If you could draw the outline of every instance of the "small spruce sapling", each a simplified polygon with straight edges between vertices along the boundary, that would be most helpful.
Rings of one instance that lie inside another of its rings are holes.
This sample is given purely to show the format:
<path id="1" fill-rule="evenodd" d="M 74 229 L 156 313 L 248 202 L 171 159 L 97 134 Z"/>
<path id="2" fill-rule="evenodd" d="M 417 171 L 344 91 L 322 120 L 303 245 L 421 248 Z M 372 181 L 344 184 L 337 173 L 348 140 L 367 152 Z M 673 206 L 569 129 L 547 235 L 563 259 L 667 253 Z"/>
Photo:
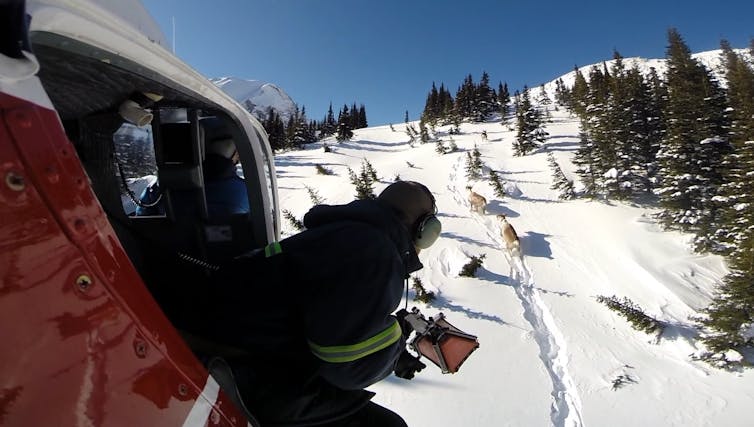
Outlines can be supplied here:
<path id="1" fill-rule="evenodd" d="M 466 152 L 467 157 L 465 166 L 466 178 L 469 180 L 477 180 L 481 177 L 482 173 L 480 165 L 477 159 L 473 156 L 471 152 Z"/>
<path id="2" fill-rule="evenodd" d="M 431 138 L 430 137 L 429 132 L 426 125 L 425 125 L 423 121 L 419 121 L 419 128 L 420 142 L 423 144 L 429 142 Z"/>
<path id="3" fill-rule="evenodd" d="M 323 175 L 332 175 L 334 174 L 333 171 L 319 164 L 317 164 L 316 163 L 315 168 L 318 174 Z"/>
<path id="4" fill-rule="evenodd" d="M 361 171 L 358 175 L 349 167 L 347 168 L 349 176 L 351 182 L 356 188 L 357 193 L 356 198 L 360 200 L 377 198 L 374 193 L 373 184 L 376 180 L 372 177 L 377 175 L 372 167 L 370 172 L 369 162 L 365 160 L 362 163 Z"/>
<path id="5" fill-rule="evenodd" d="M 628 374 L 622 374 L 614 378 L 612 382 L 612 390 L 614 391 L 621 388 L 627 384 L 633 384 L 638 382 Z"/>
<path id="6" fill-rule="evenodd" d="M 491 185 L 493 189 L 496 196 L 502 198 L 506 196 L 505 188 L 498 174 L 494 170 L 490 170 L 489 174 Z"/>
<path id="7" fill-rule="evenodd" d="M 558 164 L 552 152 L 548 152 L 547 159 L 552 172 L 553 183 L 550 188 L 554 190 L 559 190 L 559 199 L 571 199 L 575 197 L 575 193 L 573 181 L 568 179 Z"/>
<path id="8" fill-rule="evenodd" d="M 291 224 L 293 228 L 299 231 L 303 230 L 304 228 L 303 222 L 297 218 L 289 211 L 283 208 L 282 213 L 285 219 Z"/>
<path id="9" fill-rule="evenodd" d="M 607 297 L 600 295 L 596 297 L 597 301 L 605 305 L 612 310 L 617 312 L 627 319 L 631 324 L 634 329 L 650 334 L 655 334 L 660 337 L 665 326 L 660 321 L 644 313 L 640 307 L 627 297 L 620 299 L 616 296 Z"/>
<path id="10" fill-rule="evenodd" d="M 476 277 L 476 273 L 477 269 L 481 267 L 486 254 L 482 254 L 478 256 L 470 256 L 470 261 L 462 267 L 461 271 L 458 276 L 467 277 Z"/>
<path id="11" fill-rule="evenodd" d="M 456 143 L 452 137 L 450 137 L 449 142 L 448 148 L 448 152 L 456 152 L 458 151 L 458 147 Z"/>
<path id="12" fill-rule="evenodd" d="M 366 159 L 363 160 L 366 170 L 366 172 L 371 180 L 375 182 L 379 181 L 377 173 L 375 169 L 371 163 Z"/>
<path id="13" fill-rule="evenodd" d="M 435 147 L 435 151 L 439 154 L 443 155 L 446 154 L 447 150 L 442 140 L 440 139 L 439 138 L 436 142 Z"/>
<path id="14" fill-rule="evenodd" d="M 422 303 L 428 304 L 432 302 L 435 298 L 435 294 L 431 291 L 427 291 L 424 287 L 422 281 L 418 277 L 414 277 L 412 286 L 415 292 L 414 300 L 424 302 Z"/>
<path id="15" fill-rule="evenodd" d="M 473 163 L 475 170 L 477 170 L 480 177 L 483 175 L 484 164 L 481 158 L 481 154 L 476 145 L 475 145 L 473 151 L 472 149 Z"/>
<path id="16" fill-rule="evenodd" d="M 413 146 L 413 145 L 419 136 L 420 136 L 418 131 L 416 130 L 412 124 L 407 124 L 406 128 L 406 132 L 409 138 L 409 145 Z"/>
<path id="17" fill-rule="evenodd" d="M 316 189 L 313 188 L 309 186 L 305 185 L 311 201 L 314 205 L 319 205 L 324 204 L 324 200 L 319 194 Z"/>

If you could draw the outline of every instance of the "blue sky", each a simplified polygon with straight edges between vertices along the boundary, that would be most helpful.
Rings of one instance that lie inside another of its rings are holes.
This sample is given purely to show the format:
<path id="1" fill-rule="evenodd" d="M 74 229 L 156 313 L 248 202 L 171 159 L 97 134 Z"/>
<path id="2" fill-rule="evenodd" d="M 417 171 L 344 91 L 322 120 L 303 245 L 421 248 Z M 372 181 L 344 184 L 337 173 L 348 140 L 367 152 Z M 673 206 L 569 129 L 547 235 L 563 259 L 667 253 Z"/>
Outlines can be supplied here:
<path id="1" fill-rule="evenodd" d="M 667 43 L 666 30 L 672 26 L 678 29 L 693 52 L 717 49 L 721 38 L 727 38 L 735 48 L 747 47 L 754 36 L 754 2 L 741 0 L 691 1 L 518 1 L 470 0 L 466 1 L 428 0 L 217 0 L 211 2 L 195 0 L 141 0 L 171 41 L 173 16 L 176 23 L 176 55 L 207 77 L 231 76 L 268 81 L 281 87 L 301 106 L 305 106 L 309 119 L 322 120 L 331 101 L 336 113 L 345 104 L 365 104 L 369 125 L 401 123 L 407 110 L 411 119 L 418 119 L 433 81 L 445 84 L 453 94 L 468 73 L 478 82 L 483 71 L 487 71 L 495 88 L 500 80 L 507 84 L 512 92 L 525 86 L 538 86 L 572 70 L 574 65 L 583 66 L 610 58 L 615 48 L 625 57 L 664 58 Z"/>

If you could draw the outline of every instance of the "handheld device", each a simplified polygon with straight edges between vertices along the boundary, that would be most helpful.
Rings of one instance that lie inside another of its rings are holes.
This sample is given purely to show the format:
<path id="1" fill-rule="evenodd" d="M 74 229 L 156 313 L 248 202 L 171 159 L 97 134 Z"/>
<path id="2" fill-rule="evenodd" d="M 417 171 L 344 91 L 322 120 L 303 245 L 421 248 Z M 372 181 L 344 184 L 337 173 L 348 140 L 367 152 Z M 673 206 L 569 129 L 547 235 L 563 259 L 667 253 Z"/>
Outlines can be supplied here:
<path id="1" fill-rule="evenodd" d="M 470 355 L 475 350 L 480 346 L 477 337 L 462 331 L 448 322 L 442 312 L 434 317 L 425 318 L 415 306 L 410 313 L 403 311 L 407 314 L 402 318 L 412 326 L 416 334 L 409 344 L 414 350 L 440 367 L 443 373 L 455 373 Z"/>

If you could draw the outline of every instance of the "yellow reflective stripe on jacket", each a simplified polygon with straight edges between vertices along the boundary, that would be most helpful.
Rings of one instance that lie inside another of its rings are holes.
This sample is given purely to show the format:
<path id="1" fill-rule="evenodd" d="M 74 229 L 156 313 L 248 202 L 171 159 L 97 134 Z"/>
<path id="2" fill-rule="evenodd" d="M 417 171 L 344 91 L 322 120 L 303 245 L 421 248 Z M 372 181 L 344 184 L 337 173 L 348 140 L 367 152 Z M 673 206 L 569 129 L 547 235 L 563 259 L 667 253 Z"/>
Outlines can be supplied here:
<path id="1" fill-rule="evenodd" d="M 273 242 L 265 247 L 265 255 L 266 257 L 270 257 L 278 254 L 282 252 L 282 250 L 281 246 L 279 242 Z"/>
<path id="2" fill-rule="evenodd" d="M 313 354 L 320 359 L 327 362 L 336 363 L 350 362 L 359 359 L 383 349 L 391 345 L 399 340 L 401 336 L 401 330 L 397 321 L 394 321 L 392 325 L 376 335 L 357 344 L 340 346 L 321 346 L 309 341 L 309 345 Z"/>

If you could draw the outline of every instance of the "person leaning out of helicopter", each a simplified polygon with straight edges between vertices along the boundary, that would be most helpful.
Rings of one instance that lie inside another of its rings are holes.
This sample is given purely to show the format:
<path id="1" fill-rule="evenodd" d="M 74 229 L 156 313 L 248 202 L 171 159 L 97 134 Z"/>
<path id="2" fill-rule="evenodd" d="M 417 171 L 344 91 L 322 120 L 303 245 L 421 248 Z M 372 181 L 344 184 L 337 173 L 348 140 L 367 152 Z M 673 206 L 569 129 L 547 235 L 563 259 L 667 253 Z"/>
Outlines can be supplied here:
<path id="1" fill-rule="evenodd" d="M 376 199 L 359 200 L 343 205 L 320 205 L 313 208 L 303 217 L 306 230 L 239 258 L 219 272 L 196 331 L 224 345 L 243 350 L 243 355 L 228 359 L 245 404 L 262 425 L 314 426 L 407 426 L 398 414 L 370 401 L 374 394 L 363 389 L 393 374 L 409 380 L 426 366 L 406 349 L 406 339 L 410 331 L 394 314 L 402 299 L 409 274 L 423 267 L 417 253 L 434 243 L 441 231 L 433 195 L 423 184 L 398 180 L 384 189 Z"/>

